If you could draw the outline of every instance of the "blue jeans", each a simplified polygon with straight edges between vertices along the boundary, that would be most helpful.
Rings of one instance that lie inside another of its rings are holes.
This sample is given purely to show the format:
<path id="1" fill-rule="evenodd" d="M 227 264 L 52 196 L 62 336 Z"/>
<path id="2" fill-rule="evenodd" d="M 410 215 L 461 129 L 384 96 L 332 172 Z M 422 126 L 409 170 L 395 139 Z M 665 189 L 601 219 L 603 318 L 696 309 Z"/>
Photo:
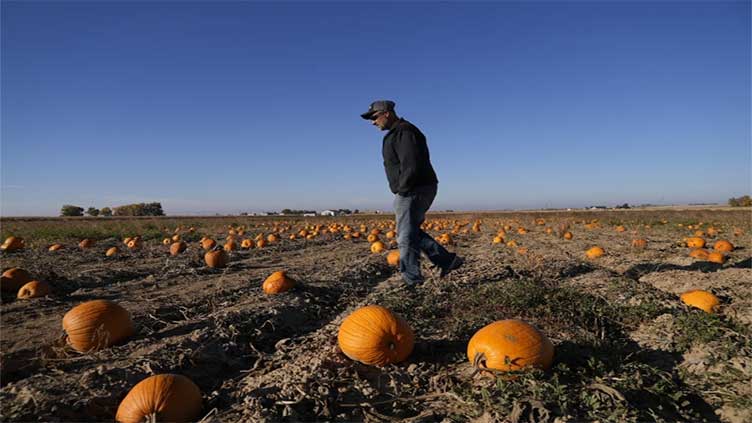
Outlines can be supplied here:
<path id="1" fill-rule="evenodd" d="M 443 269 L 447 268 L 453 261 L 455 254 L 449 252 L 429 235 L 420 228 L 425 219 L 425 215 L 432 203 L 436 195 L 436 187 L 423 187 L 404 196 L 399 194 L 395 195 L 394 206 L 396 216 L 397 238 L 400 254 L 399 270 L 408 286 L 423 283 L 423 278 L 420 268 L 420 256 L 422 250 L 431 262 Z"/>

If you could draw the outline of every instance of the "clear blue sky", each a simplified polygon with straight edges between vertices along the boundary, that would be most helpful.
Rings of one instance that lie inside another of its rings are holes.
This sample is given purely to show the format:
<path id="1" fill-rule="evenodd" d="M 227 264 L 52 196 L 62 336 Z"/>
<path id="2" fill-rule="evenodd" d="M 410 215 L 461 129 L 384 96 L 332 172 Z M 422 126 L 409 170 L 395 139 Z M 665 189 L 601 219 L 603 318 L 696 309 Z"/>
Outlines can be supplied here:
<path id="1" fill-rule="evenodd" d="M 381 157 L 382 133 L 358 116 L 377 97 L 395 100 L 398 112 L 427 134 L 432 161 L 440 182 L 434 210 L 504 209 L 654 203 L 724 202 L 730 197 L 751 193 L 750 2 L 597 2 L 397 3 L 113 2 L 40 2 L 2 1 L 2 124 L 1 215 L 57 215 L 63 204 L 101 207 L 159 200 L 168 214 L 335 208 L 392 209 Z"/>

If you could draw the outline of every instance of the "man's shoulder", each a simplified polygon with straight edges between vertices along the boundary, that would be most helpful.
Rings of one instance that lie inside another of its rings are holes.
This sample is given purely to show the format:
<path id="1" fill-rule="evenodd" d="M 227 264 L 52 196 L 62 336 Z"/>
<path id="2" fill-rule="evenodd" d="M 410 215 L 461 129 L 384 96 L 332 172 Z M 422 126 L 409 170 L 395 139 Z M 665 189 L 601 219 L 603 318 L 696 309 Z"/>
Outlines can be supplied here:
<path id="1" fill-rule="evenodd" d="M 411 122 L 404 119 L 400 119 L 402 120 L 398 121 L 394 128 L 395 132 L 410 131 L 408 132 L 422 133 L 418 127 L 411 123 Z"/>

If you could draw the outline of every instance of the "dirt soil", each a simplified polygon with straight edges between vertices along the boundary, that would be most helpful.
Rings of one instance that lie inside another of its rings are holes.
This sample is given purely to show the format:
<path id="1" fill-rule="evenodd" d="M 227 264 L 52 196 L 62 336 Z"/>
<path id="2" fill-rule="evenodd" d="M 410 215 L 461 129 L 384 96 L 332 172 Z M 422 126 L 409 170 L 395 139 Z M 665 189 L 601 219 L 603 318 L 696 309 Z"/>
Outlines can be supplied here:
<path id="1" fill-rule="evenodd" d="M 572 358 L 591 341 L 576 336 L 608 337 L 611 323 L 595 321 L 577 330 L 558 314 L 533 313 L 531 309 L 473 295 L 526 283 L 575 293 L 616 306 L 661 310 L 618 328 L 628 343 L 644 352 L 641 363 L 666 371 L 682 388 L 694 383 L 691 409 L 705 421 L 752 422 L 748 398 L 752 384 L 752 353 L 737 348 L 721 363 L 712 357 L 719 348 L 713 341 L 689 343 L 683 350 L 674 334 L 686 315 L 702 314 L 679 303 L 678 295 L 693 288 L 713 291 L 722 301 L 719 326 L 740 327 L 752 324 L 752 286 L 750 221 L 744 216 L 713 213 L 706 218 L 723 231 L 714 239 L 727 238 L 737 246 L 723 266 L 689 258 L 681 240 L 693 232 L 677 225 L 683 216 L 676 212 L 661 223 L 633 214 L 622 218 L 627 231 L 617 233 L 611 220 L 601 218 L 599 227 L 587 229 L 577 217 L 556 214 L 480 215 L 428 218 L 436 221 L 483 222 L 481 231 L 453 234 L 454 243 L 447 248 L 466 258 L 464 266 L 442 279 L 424 260 L 425 285 L 414 291 L 405 290 L 398 272 L 386 263 L 385 254 L 372 254 L 365 240 L 345 240 L 341 234 L 323 234 L 312 240 L 285 238 L 264 248 L 234 251 L 225 269 L 208 269 L 198 242 L 190 242 L 186 252 L 173 258 L 159 240 L 147 241 L 141 250 L 129 251 L 118 238 L 98 239 L 94 249 L 80 250 L 75 239 L 64 240 L 64 249 L 51 253 L 41 245 L 2 255 L 2 269 L 19 266 L 52 285 L 51 295 L 26 301 L 4 292 L 0 309 L 0 417 L 5 421 L 112 421 L 118 405 L 132 386 L 148 376 L 160 373 L 181 373 L 195 382 L 203 393 L 205 422 L 306 420 L 343 421 L 540 421 L 623 420 L 618 416 L 598 418 L 573 412 L 573 405 L 554 405 L 530 397 L 492 406 L 481 391 L 503 388 L 504 379 L 494 382 L 477 375 L 464 352 L 470 336 L 483 325 L 502 318 L 520 318 L 532 322 L 552 339 L 556 349 L 555 365 L 584 368 L 583 357 Z M 337 349 L 337 331 L 343 319 L 357 307 L 381 303 L 404 317 L 416 333 L 416 348 L 406 362 L 377 368 L 351 361 Z M 63 315 L 75 305 L 94 299 L 111 299 L 127 309 L 136 325 L 136 335 L 119 346 L 81 355 L 66 345 L 61 323 Z M 293 291 L 273 296 L 263 294 L 261 282 L 276 270 L 284 270 L 300 284 Z M 628 420 L 640 419 L 639 392 L 621 393 L 601 388 L 592 398 L 627 403 Z M 490 241 L 504 223 L 513 226 L 504 240 L 516 240 L 527 252 Z M 739 370 L 735 382 L 711 379 L 730 366 Z M 584 251 L 595 245 L 603 246 L 607 254 L 596 260 L 585 259 Z M 227 234 L 226 229 L 208 226 L 197 229 L 221 241 Z M 556 228 L 567 221 L 575 238 L 568 240 L 556 236 Z M 375 226 L 381 220 L 336 218 L 346 224 Z M 630 245 L 636 236 L 648 239 L 648 248 L 638 251 Z M 255 221 L 248 223 L 250 234 L 269 230 Z M 124 251 L 114 257 L 105 257 L 103 252 L 113 245 Z M 535 377 L 540 381 L 551 380 L 559 369 Z M 291 223 L 291 234 L 306 224 L 303 220 Z M 545 225 L 535 225 L 533 217 L 545 217 Z M 435 237 L 452 229 L 428 230 Z M 528 234 L 517 234 L 517 226 L 527 227 Z M 673 419 L 692 421 L 676 413 Z"/>

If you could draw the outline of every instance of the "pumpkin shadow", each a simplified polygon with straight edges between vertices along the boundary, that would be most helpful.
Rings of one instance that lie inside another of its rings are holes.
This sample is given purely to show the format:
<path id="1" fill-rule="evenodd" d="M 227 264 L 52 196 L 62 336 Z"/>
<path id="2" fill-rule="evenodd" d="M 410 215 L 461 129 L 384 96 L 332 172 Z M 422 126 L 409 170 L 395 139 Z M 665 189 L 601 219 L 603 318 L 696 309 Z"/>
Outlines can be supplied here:
<path id="1" fill-rule="evenodd" d="M 730 267 L 734 268 L 751 269 L 752 269 L 752 257 L 750 257 L 737 263 Z"/>
<path id="2" fill-rule="evenodd" d="M 583 371 L 558 374 L 563 384 L 581 384 L 588 385 L 594 374 L 618 374 L 627 365 L 645 365 L 670 374 L 672 380 L 679 389 L 687 387 L 685 383 L 679 378 L 677 365 L 683 361 L 682 353 L 663 350 L 646 348 L 627 338 L 622 338 L 616 343 L 606 343 L 599 345 L 563 341 L 555 347 L 554 365 L 563 364 L 572 369 L 586 369 Z M 702 417 L 702 421 L 717 422 L 721 421 L 715 413 L 713 407 L 697 394 L 685 391 L 680 404 L 676 404 L 672 397 L 679 392 L 661 392 L 657 390 L 645 389 L 645 386 L 655 386 L 661 384 L 661 375 L 640 371 L 641 384 L 632 389 L 623 389 L 619 393 L 623 396 L 622 400 L 641 410 L 650 410 L 668 421 L 677 421 L 685 419 L 684 415 L 678 413 L 677 407 L 691 411 L 694 415 Z M 610 401 L 619 402 L 618 395 L 608 394 Z M 591 361 L 597 357 L 595 364 Z"/>
<path id="3" fill-rule="evenodd" d="M 416 341 L 412 355 L 409 360 L 413 362 L 421 362 L 437 364 L 442 364 L 455 363 L 457 360 L 457 355 L 461 355 L 466 353 L 467 345 L 467 341 L 450 339 L 436 339 L 420 340 Z"/>
<path id="4" fill-rule="evenodd" d="M 675 270 L 688 271 L 698 271 L 704 273 L 711 273 L 716 272 L 724 268 L 724 266 L 720 264 L 704 261 L 699 261 L 686 266 L 662 263 L 640 263 L 633 266 L 624 271 L 623 275 L 633 280 L 637 280 L 646 275 L 653 273 Z"/>

